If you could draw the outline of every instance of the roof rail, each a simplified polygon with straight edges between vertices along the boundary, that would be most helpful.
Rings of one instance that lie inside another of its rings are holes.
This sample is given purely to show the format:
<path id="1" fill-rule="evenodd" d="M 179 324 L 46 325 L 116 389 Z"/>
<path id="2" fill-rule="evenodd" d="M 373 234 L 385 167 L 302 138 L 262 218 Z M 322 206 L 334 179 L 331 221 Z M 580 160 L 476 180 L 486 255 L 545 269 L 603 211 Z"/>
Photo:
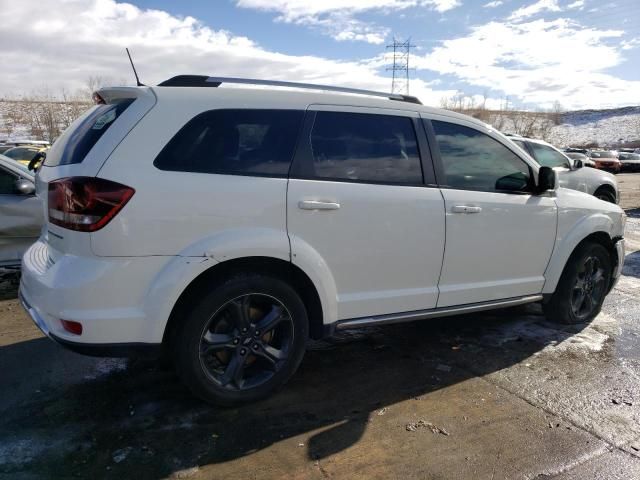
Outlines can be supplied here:
<path id="1" fill-rule="evenodd" d="M 250 79 L 246 78 L 226 77 L 210 77 L 199 75 L 178 75 L 162 82 L 157 86 L 192 87 L 217 87 L 223 83 L 258 85 L 294 88 L 320 90 L 381 97 L 393 100 L 421 104 L 420 100 L 413 96 L 373 91 L 344 87 L 271 80 Z"/>

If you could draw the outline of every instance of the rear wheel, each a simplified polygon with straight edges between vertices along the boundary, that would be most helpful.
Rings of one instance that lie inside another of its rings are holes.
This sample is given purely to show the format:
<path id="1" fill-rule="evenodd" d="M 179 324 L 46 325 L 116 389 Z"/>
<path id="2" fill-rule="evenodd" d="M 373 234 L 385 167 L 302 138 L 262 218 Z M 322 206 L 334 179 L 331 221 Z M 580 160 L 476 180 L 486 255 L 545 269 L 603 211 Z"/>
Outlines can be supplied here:
<path id="1" fill-rule="evenodd" d="M 303 303 L 295 290 L 281 279 L 255 274 L 234 277 L 203 296 L 193 308 L 174 338 L 174 354 L 179 375 L 195 395 L 208 402 L 221 405 L 229 405 L 256 400 L 265 397 L 287 381 L 295 371 L 303 358 L 308 332 L 307 314 Z"/>
<path id="2" fill-rule="evenodd" d="M 545 314 L 550 321 L 566 324 L 572 324 L 588 322 L 597 316 L 600 311 L 611 280 L 612 268 L 611 259 L 606 249 L 600 244 L 590 242 L 582 245 L 573 253 L 566 265 L 555 292 L 547 303 L 543 305 Z"/>

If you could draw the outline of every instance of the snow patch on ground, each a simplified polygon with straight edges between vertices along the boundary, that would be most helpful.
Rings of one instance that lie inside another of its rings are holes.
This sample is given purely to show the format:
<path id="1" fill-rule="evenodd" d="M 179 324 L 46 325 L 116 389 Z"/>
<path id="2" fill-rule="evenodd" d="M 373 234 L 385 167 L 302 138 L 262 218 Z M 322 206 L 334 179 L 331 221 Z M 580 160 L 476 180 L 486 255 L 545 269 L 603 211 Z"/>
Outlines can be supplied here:
<path id="1" fill-rule="evenodd" d="M 540 317 L 526 316 L 513 323 L 506 324 L 500 328 L 498 332 L 493 332 L 484 336 L 481 341 L 495 346 L 499 346 L 514 341 L 530 341 L 546 345 L 540 352 L 553 353 L 571 352 L 576 353 L 585 353 L 601 351 L 611 335 L 617 332 L 618 326 L 617 321 L 608 315 L 601 313 L 591 324 L 580 331 L 575 333 L 549 323 L 540 321 Z"/>
<path id="2" fill-rule="evenodd" d="M 90 373 L 84 376 L 84 380 L 94 380 L 100 377 L 114 373 L 126 370 L 127 366 L 127 359 L 123 358 L 101 358 L 96 363 Z"/>

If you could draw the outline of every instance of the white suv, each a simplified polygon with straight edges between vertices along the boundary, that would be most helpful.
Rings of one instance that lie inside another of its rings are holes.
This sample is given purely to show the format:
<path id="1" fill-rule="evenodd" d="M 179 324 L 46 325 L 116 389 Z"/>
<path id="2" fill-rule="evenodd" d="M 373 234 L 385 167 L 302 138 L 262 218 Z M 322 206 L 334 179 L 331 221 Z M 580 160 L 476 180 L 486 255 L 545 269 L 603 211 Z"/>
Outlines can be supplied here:
<path id="1" fill-rule="evenodd" d="M 511 135 L 510 139 L 536 160 L 540 165 L 553 168 L 558 173 L 559 186 L 585 192 L 611 203 L 618 203 L 619 197 L 617 182 L 613 174 L 596 168 L 584 168 L 582 161 L 572 159 L 551 145 L 541 140 Z"/>
<path id="2" fill-rule="evenodd" d="M 618 206 L 574 190 L 555 189 L 555 172 L 536 163 L 504 135 L 469 117 L 423 106 L 414 98 L 343 89 L 350 94 L 320 92 L 328 87 L 271 82 L 297 89 L 212 87 L 243 80 L 179 76 L 154 87 L 109 88 L 96 93 L 97 105 L 71 126 L 53 146 L 36 180 L 48 220 L 41 237 L 24 256 L 20 295 L 25 308 L 47 336 L 76 351 L 99 355 L 119 355 L 161 349 L 170 353 L 183 380 L 200 398 L 223 405 L 265 397 L 290 377 L 302 360 L 307 339 L 328 336 L 335 330 L 429 318 L 542 301 L 549 320 L 571 323 L 592 320 L 619 275 L 624 257 L 624 213 Z"/>

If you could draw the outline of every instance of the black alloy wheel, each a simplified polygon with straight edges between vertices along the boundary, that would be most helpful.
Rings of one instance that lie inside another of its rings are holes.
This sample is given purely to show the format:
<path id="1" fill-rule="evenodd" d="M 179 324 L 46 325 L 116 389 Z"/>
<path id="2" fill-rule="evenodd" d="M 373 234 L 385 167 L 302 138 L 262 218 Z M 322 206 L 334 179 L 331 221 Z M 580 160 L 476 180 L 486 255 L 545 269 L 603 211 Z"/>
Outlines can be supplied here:
<path id="1" fill-rule="evenodd" d="M 257 387 L 268 381 L 282 368 L 292 347 L 293 337 L 293 323 L 291 315 L 280 301 L 273 297 L 263 294 L 246 294 L 228 301 L 214 313 L 202 332 L 199 349 L 201 365 L 210 380 L 220 386 L 230 390 L 242 390 Z"/>

